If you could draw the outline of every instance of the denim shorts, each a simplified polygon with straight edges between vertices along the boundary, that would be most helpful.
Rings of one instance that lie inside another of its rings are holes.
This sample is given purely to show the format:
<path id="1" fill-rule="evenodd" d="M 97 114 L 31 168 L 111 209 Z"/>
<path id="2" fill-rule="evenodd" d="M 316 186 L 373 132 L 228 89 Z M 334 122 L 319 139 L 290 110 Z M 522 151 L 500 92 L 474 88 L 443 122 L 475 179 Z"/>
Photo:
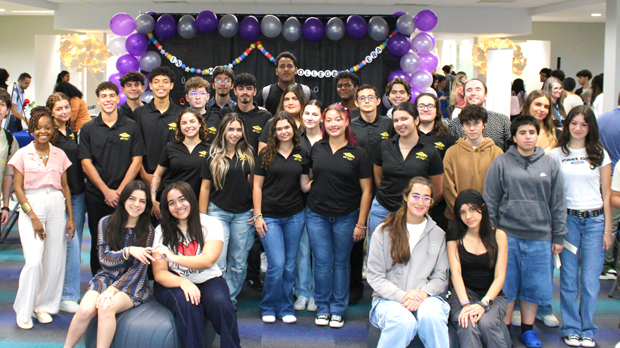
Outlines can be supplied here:
<path id="1" fill-rule="evenodd" d="M 552 275 L 551 271 L 553 266 L 552 255 L 552 241 L 541 241 L 527 240 L 510 237 L 508 237 L 508 258 L 506 276 L 503 291 L 505 294 L 508 302 L 514 301 L 518 295 L 521 300 L 535 304 L 542 305 L 551 305 L 553 292 L 552 285 Z"/>

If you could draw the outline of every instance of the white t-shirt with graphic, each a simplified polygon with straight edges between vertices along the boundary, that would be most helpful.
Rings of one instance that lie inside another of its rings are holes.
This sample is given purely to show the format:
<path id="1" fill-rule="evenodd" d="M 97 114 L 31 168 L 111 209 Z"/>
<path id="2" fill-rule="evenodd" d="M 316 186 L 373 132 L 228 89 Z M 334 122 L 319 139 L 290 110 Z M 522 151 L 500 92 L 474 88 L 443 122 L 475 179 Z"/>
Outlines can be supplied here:
<path id="1" fill-rule="evenodd" d="M 221 276 L 223 274 L 216 263 L 211 268 L 200 270 L 189 269 L 168 261 L 169 270 L 189 280 L 195 284 L 201 284 L 213 278 Z M 217 218 L 204 214 L 200 214 L 200 219 L 202 227 L 203 237 L 205 243 L 210 240 L 215 240 L 224 241 L 223 234 L 223 229 L 220 222 Z M 192 256 L 202 255 L 202 249 L 196 241 L 186 241 L 179 242 L 177 255 Z M 163 238 L 161 225 L 155 229 L 153 248 L 163 244 Z"/>
<path id="2" fill-rule="evenodd" d="M 559 147 L 550 151 L 549 156 L 558 162 L 564 182 L 566 196 L 567 208 L 578 210 L 591 210 L 603 207 L 603 201 L 601 193 L 601 187 L 600 168 L 611 163 L 608 153 L 604 149 L 604 158 L 601 166 L 591 169 L 590 163 L 587 159 L 587 153 L 585 148 L 576 150 L 569 148 L 569 154 L 565 155 Z"/>

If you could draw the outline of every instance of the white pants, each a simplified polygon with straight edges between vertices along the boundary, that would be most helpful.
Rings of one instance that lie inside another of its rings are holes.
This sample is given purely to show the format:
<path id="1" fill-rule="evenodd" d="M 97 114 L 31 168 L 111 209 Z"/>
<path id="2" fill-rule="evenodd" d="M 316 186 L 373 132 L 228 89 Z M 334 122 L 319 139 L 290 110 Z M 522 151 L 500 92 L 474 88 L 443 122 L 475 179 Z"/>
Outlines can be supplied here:
<path id="1" fill-rule="evenodd" d="M 30 217 L 22 212 L 19 217 L 18 223 L 19 233 L 24 254 L 25 264 L 20 275 L 18 289 L 13 307 L 19 319 L 23 322 L 29 322 L 33 312 L 46 312 L 54 314 L 58 312 L 63 287 L 67 240 L 66 235 L 66 218 L 65 199 L 61 191 L 51 188 L 26 190 L 26 196 L 34 212 L 45 228 L 46 237 L 44 241 L 35 235 L 34 229 Z"/>

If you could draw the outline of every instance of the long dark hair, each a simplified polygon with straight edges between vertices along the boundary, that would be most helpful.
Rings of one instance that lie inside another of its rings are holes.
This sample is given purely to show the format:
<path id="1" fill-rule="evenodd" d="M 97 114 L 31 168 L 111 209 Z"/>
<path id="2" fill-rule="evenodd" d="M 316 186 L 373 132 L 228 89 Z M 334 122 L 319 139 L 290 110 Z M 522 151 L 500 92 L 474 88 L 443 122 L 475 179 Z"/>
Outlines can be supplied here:
<path id="1" fill-rule="evenodd" d="M 522 92 L 525 94 L 525 89 L 524 82 L 522 79 L 518 78 L 514 80 L 511 89 L 511 91 L 517 95 Z"/>
<path id="2" fill-rule="evenodd" d="M 437 135 L 439 137 L 449 134 L 449 130 L 447 126 L 443 122 L 443 117 L 439 99 L 435 95 L 428 93 L 422 93 L 414 100 L 414 112 L 419 118 L 419 111 L 417 110 L 417 106 L 421 97 L 430 97 L 434 99 L 435 105 L 435 109 L 437 110 L 436 115 L 434 119 L 434 125 L 433 130 Z"/>
<path id="3" fill-rule="evenodd" d="M 55 86 L 54 91 L 55 92 L 61 92 L 68 96 L 71 99 L 75 97 L 81 98 L 83 97 L 83 93 L 73 85 L 71 83 L 65 82 L 60 82 Z"/>
<path id="4" fill-rule="evenodd" d="M 65 70 L 62 70 L 57 76 L 56 84 L 63 82 L 64 77 L 70 74 L 69 73 L 69 72 Z"/>
<path id="5" fill-rule="evenodd" d="M 463 239 L 467 232 L 468 228 L 460 216 L 460 210 L 463 205 L 467 205 L 478 211 L 482 216 L 479 228 L 479 237 L 486 249 L 489 257 L 489 268 L 494 268 L 497 259 L 498 247 L 496 237 L 496 230 L 491 223 L 487 206 L 481 194 L 476 189 L 467 189 L 459 194 L 455 200 L 454 211 L 453 228 L 448 233 L 447 240 L 452 241 L 457 241 L 461 246 L 463 243 Z"/>
<path id="6" fill-rule="evenodd" d="M 322 112 L 322 122 L 321 127 L 323 134 L 322 140 L 329 139 L 329 135 L 325 127 L 325 121 L 326 113 L 333 110 L 337 111 L 341 116 L 346 118 L 348 121 L 347 129 L 345 131 L 345 137 L 347 141 L 355 145 L 358 144 L 355 138 L 351 125 L 351 119 L 352 121 L 351 112 L 349 109 L 337 104 L 332 104 Z"/>
<path id="7" fill-rule="evenodd" d="M 604 79 L 604 74 L 602 73 L 598 75 L 597 75 L 592 79 L 591 83 L 592 89 L 591 104 L 593 104 L 596 99 L 599 95 L 603 93 Z"/>
<path id="8" fill-rule="evenodd" d="M 121 250 L 124 246 L 122 235 L 128 220 L 128 214 L 125 207 L 126 202 L 134 191 L 139 190 L 144 192 L 146 196 L 146 207 L 144 211 L 139 217 L 135 227 L 136 240 L 134 246 L 146 247 L 147 241 L 152 227 L 150 223 L 150 219 L 152 204 L 150 191 L 143 181 L 134 180 L 126 185 L 120 194 L 117 206 L 107 222 L 104 233 L 104 240 L 110 246 L 112 250 Z"/>
<path id="9" fill-rule="evenodd" d="M 300 104 L 300 112 L 296 115 L 290 115 L 297 121 L 299 121 L 301 126 L 303 126 L 302 118 L 303 112 L 308 101 L 301 85 L 294 84 L 288 86 L 282 93 L 276 112 L 276 115 L 282 111 L 283 111 L 283 106 L 285 95 L 291 92 L 294 93 L 298 100 Z"/>
<path id="10" fill-rule="evenodd" d="M 414 184 L 423 185 L 429 187 L 432 196 L 434 192 L 434 188 L 430 180 L 419 176 L 411 179 L 403 193 L 403 201 L 400 208 L 395 212 L 390 213 L 383 221 L 384 223 L 381 230 L 382 233 L 390 233 L 391 245 L 390 254 L 393 261 L 392 266 L 398 263 L 405 264 L 409 262 L 411 255 L 409 244 L 408 230 L 406 225 L 407 221 L 407 212 L 408 208 L 407 203 L 404 199 L 404 196 L 409 196 Z"/>
<path id="11" fill-rule="evenodd" d="M 189 241 L 195 241 L 200 245 L 201 251 L 204 245 L 204 241 L 200 219 L 200 215 L 198 207 L 198 202 L 194 192 L 190 185 L 185 182 L 179 181 L 167 186 L 162 193 L 162 203 L 159 208 L 162 214 L 162 224 L 161 222 L 163 240 L 163 244 L 171 249 L 174 253 L 178 253 L 178 248 L 179 242 L 183 240 L 183 235 L 178 226 L 179 222 L 170 212 L 168 206 L 168 195 L 170 191 L 175 189 L 179 191 L 190 204 L 190 210 L 187 223 L 187 233 Z"/>
<path id="12" fill-rule="evenodd" d="M 583 115 L 585 121 L 588 125 L 588 133 L 585 140 L 586 144 L 585 145 L 588 161 L 592 170 L 601 165 L 604 158 L 603 146 L 599 140 L 599 131 L 596 117 L 590 107 L 584 105 L 573 107 L 566 118 L 563 128 L 563 132 L 558 142 L 558 147 L 560 147 L 565 155 L 569 154 L 568 145 L 571 139 L 571 136 L 569 128 L 570 124 L 576 116 Z"/>
<path id="13" fill-rule="evenodd" d="M 293 134 L 292 143 L 295 148 L 300 146 L 300 136 L 299 131 L 294 119 L 290 114 L 285 111 L 281 111 L 273 118 L 270 126 L 269 133 L 268 141 L 266 146 L 264 152 L 262 159 L 262 165 L 265 170 L 268 170 L 273 163 L 277 154 L 280 143 L 279 139 L 277 138 L 276 129 L 277 123 L 282 120 L 286 120 L 289 124 L 293 130 Z"/>

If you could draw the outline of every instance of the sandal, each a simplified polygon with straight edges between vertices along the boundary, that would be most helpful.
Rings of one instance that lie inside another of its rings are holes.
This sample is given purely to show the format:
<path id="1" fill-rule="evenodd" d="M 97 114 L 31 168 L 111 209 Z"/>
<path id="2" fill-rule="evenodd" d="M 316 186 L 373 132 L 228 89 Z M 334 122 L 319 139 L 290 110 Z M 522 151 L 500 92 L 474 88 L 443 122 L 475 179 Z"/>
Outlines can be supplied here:
<path id="1" fill-rule="evenodd" d="M 529 330 L 523 333 L 522 333 L 519 339 L 525 346 L 529 348 L 533 348 L 542 347 L 542 343 L 538 338 L 534 330 Z"/>

